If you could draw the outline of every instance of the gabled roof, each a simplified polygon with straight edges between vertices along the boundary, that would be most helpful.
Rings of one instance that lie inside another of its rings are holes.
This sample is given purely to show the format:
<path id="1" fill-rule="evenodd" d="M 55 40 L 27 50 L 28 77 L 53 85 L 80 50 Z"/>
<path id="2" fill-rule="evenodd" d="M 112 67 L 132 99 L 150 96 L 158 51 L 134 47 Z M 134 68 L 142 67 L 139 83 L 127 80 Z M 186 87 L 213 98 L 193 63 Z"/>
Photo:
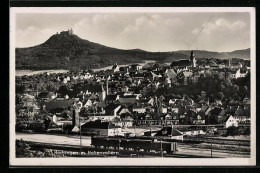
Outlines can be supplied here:
<path id="1" fill-rule="evenodd" d="M 118 101 L 120 104 L 132 104 L 136 103 L 136 98 L 119 98 Z"/>
<path id="2" fill-rule="evenodd" d="M 215 107 L 215 108 L 211 110 L 211 114 L 215 115 L 219 115 L 221 113 L 222 109 L 217 107 Z"/>
<path id="3" fill-rule="evenodd" d="M 82 88 L 84 91 L 88 90 L 88 91 L 93 93 L 102 92 L 103 88 L 102 85 L 98 84 L 94 84 L 90 83 L 92 84 L 84 84 L 84 86 L 82 86 Z"/>
<path id="4" fill-rule="evenodd" d="M 182 67 L 187 66 L 191 66 L 191 64 L 190 60 L 181 60 L 177 61 L 173 61 L 171 64 L 171 66 L 181 66 Z"/>
<path id="5" fill-rule="evenodd" d="M 245 114 L 244 110 L 240 108 L 239 108 L 235 111 L 235 115 L 238 116 L 244 116 Z"/>
<path id="6" fill-rule="evenodd" d="M 133 117 L 133 115 L 129 112 L 127 112 L 120 115 L 121 118 L 129 117 Z"/>
<path id="7" fill-rule="evenodd" d="M 115 101 L 117 99 L 117 95 L 107 95 L 106 98 L 106 100 L 110 100 Z"/>
<path id="8" fill-rule="evenodd" d="M 51 98 L 54 93 L 52 92 L 41 92 L 38 96 L 38 97 L 43 98 Z"/>
<path id="9" fill-rule="evenodd" d="M 190 117 L 196 117 L 198 114 L 195 112 L 191 110 L 190 109 L 187 113 L 187 116 Z"/>
<path id="10" fill-rule="evenodd" d="M 201 120 L 205 120 L 205 115 L 201 114 L 199 114 L 193 117 L 194 120 L 198 120 L 198 116 L 202 117 L 201 118 Z"/>
<path id="11" fill-rule="evenodd" d="M 183 72 L 183 73 L 185 77 L 189 77 L 193 75 L 193 73 L 191 72 Z"/>
<path id="12" fill-rule="evenodd" d="M 169 79 L 174 78 L 176 78 L 177 75 L 173 69 L 168 69 L 166 74 Z"/>
<path id="13" fill-rule="evenodd" d="M 74 101 L 72 100 L 61 100 L 59 101 L 53 100 L 49 102 L 44 102 L 43 101 L 42 106 L 45 105 L 47 110 L 60 109 L 66 109 L 74 103 Z"/>
<path id="14" fill-rule="evenodd" d="M 106 112 L 107 111 L 111 111 L 115 109 L 120 106 L 120 104 L 116 104 L 112 103 L 108 105 L 105 107 Z"/>

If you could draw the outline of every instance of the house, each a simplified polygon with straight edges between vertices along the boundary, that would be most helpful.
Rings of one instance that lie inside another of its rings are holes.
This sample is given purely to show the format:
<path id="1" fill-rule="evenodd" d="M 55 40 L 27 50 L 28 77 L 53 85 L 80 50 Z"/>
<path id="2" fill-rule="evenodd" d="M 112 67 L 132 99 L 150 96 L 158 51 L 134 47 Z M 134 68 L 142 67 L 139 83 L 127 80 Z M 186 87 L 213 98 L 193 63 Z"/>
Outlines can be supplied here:
<path id="1" fill-rule="evenodd" d="M 243 100 L 243 104 L 248 105 L 250 105 L 250 99 L 248 98 L 244 98 Z"/>
<path id="2" fill-rule="evenodd" d="M 122 127 L 129 127 L 133 126 L 133 120 L 134 122 L 133 115 L 129 112 L 125 113 L 124 113 L 120 115 L 120 118 L 122 123 Z"/>
<path id="3" fill-rule="evenodd" d="M 174 105 L 176 101 L 176 99 L 169 99 L 168 104 L 170 105 Z"/>
<path id="4" fill-rule="evenodd" d="M 128 92 L 129 91 L 129 87 L 127 86 L 125 86 L 121 88 L 121 92 Z"/>
<path id="5" fill-rule="evenodd" d="M 104 136 L 116 136 L 122 134 L 121 127 L 117 126 L 114 124 L 110 122 L 103 122 L 100 120 L 95 120 L 97 121 L 92 121 L 88 122 L 81 126 L 81 132 L 84 133 L 97 135 Z"/>
<path id="6" fill-rule="evenodd" d="M 178 114 L 177 113 L 173 113 L 172 116 L 172 123 L 173 125 L 177 125 L 180 124 L 179 120 L 180 118 Z"/>
<path id="7" fill-rule="evenodd" d="M 141 113 L 145 113 L 146 111 L 146 106 L 144 105 L 134 105 L 132 111 L 134 112 Z"/>
<path id="8" fill-rule="evenodd" d="M 89 107 L 93 105 L 91 100 L 89 99 L 84 103 L 84 107 L 88 108 Z"/>
<path id="9" fill-rule="evenodd" d="M 150 98 L 148 101 L 148 104 L 152 106 L 154 106 L 155 100 L 154 98 Z"/>
<path id="10" fill-rule="evenodd" d="M 225 123 L 225 127 L 227 128 L 233 126 L 238 127 L 238 119 L 235 119 L 231 114 L 227 119 Z"/>
<path id="11" fill-rule="evenodd" d="M 118 111 L 117 110 L 117 115 L 119 115 L 127 113 L 131 114 L 131 113 L 128 108 L 129 107 L 123 106 L 122 105 Z"/>
<path id="12" fill-rule="evenodd" d="M 193 118 L 192 124 L 205 124 L 205 116 L 199 115 L 197 115 L 194 117 Z"/>
<path id="13" fill-rule="evenodd" d="M 140 71 L 141 70 L 143 66 L 138 64 L 135 64 L 131 65 L 131 70 L 134 71 Z"/>
<path id="14" fill-rule="evenodd" d="M 121 106 L 122 105 L 118 104 L 111 103 L 105 107 L 105 114 L 108 115 L 112 115 L 117 116 L 117 113 Z"/>
<path id="15" fill-rule="evenodd" d="M 113 73 L 121 71 L 120 70 L 120 69 L 118 65 L 117 66 L 117 62 L 114 66 L 113 64 L 112 71 Z"/>
<path id="16" fill-rule="evenodd" d="M 245 68 L 241 68 L 240 71 L 240 77 L 246 77 L 247 73 L 248 75 L 248 70 Z"/>
<path id="17" fill-rule="evenodd" d="M 231 77 L 236 79 L 240 77 L 240 68 L 236 70 L 231 70 Z"/>
<path id="18" fill-rule="evenodd" d="M 180 114 L 179 118 L 180 116 L 179 120 L 179 124 L 186 125 L 190 124 L 190 119 L 185 112 L 184 114 Z"/>
<path id="19" fill-rule="evenodd" d="M 226 113 L 224 109 L 217 107 L 216 107 L 210 111 L 208 117 L 209 115 L 207 122 L 209 124 L 215 124 L 220 123 L 220 124 L 224 123 L 225 119 L 225 115 Z"/>
<path id="20" fill-rule="evenodd" d="M 46 119 L 43 123 L 47 132 L 56 131 L 62 131 L 62 126 L 59 126 L 57 123 L 50 119 Z"/>
<path id="21" fill-rule="evenodd" d="M 203 135 L 207 133 L 200 129 L 189 129 L 183 128 L 181 129 L 177 129 L 185 136 L 190 136 Z"/>
<path id="22" fill-rule="evenodd" d="M 169 79 L 171 83 L 176 84 L 177 84 L 177 76 L 176 72 L 172 69 L 167 69 L 166 71 L 166 75 L 168 79 Z"/>
<path id="23" fill-rule="evenodd" d="M 160 113 L 165 114 L 167 113 L 167 107 L 165 107 L 161 106 L 159 110 Z"/>
<path id="24" fill-rule="evenodd" d="M 197 83 L 199 78 L 200 78 L 200 74 L 197 72 L 193 73 L 193 75 L 191 77 L 191 81 L 193 84 Z"/>
<path id="25" fill-rule="evenodd" d="M 190 71 L 184 71 L 183 73 L 182 71 L 184 78 L 183 84 L 185 85 L 189 84 L 187 83 L 191 81 L 191 79 L 192 75 L 193 77 L 193 73 Z"/>

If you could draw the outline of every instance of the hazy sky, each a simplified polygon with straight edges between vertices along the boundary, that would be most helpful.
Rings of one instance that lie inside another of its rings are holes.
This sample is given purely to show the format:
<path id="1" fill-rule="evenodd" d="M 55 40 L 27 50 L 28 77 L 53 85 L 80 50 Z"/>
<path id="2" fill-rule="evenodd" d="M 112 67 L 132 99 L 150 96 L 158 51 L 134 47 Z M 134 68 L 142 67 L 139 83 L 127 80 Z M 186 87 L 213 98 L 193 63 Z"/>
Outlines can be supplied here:
<path id="1" fill-rule="evenodd" d="M 149 51 L 169 51 L 195 49 L 214 51 L 231 51 L 250 47 L 250 17 L 249 13 L 237 13 L 233 12 L 225 13 L 196 13 L 111 13 L 79 14 L 16 14 L 16 47 L 28 47 L 40 44 L 46 41 L 52 35 L 58 32 L 72 28 L 75 34 L 84 39 L 111 47 L 123 49 L 133 49 L 137 48 Z"/>

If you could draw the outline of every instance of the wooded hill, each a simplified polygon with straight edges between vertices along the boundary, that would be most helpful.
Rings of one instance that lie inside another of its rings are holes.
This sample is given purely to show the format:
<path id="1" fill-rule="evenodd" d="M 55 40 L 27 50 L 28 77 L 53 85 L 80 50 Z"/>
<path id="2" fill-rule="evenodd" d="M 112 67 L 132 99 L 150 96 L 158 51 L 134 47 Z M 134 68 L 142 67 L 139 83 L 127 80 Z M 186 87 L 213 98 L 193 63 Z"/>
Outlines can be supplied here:
<path id="1" fill-rule="evenodd" d="M 146 60 L 154 60 L 160 63 L 168 63 L 174 60 L 183 59 L 188 59 L 190 55 L 190 51 L 161 52 L 149 52 L 139 49 L 125 50 L 114 48 L 109 47 L 95 43 L 82 39 L 76 35 L 62 34 L 56 34 L 51 36 L 47 41 L 39 45 L 33 47 L 23 48 L 16 48 L 16 69 L 31 69 L 35 70 L 50 69 L 69 69 L 75 67 L 85 69 L 99 68 L 115 64 L 116 63 L 120 64 L 139 63 Z M 249 59 L 250 55 L 250 49 L 245 49 L 232 52 L 224 53 L 213 52 L 196 50 L 195 53 L 196 58 L 240 58 Z"/>

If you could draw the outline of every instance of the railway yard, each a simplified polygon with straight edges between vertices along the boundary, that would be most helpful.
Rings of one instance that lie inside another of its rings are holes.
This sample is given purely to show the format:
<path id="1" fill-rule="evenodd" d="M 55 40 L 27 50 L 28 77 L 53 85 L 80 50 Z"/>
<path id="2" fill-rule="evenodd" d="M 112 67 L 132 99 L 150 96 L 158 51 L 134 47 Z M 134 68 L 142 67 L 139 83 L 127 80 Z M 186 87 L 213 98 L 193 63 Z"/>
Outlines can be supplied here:
<path id="1" fill-rule="evenodd" d="M 190 139 L 186 139 L 182 142 L 170 141 L 155 141 L 155 145 L 151 144 L 147 145 L 152 140 L 136 139 L 101 138 L 103 141 L 96 142 L 89 136 L 82 136 L 80 141 L 80 135 L 68 135 L 44 134 L 16 133 L 16 141 L 23 141 L 27 143 L 32 151 L 40 149 L 46 152 L 62 153 L 62 156 L 69 157 L 125 157 L 170 157 L 183 158 L 187 157 L 196 158 L 202 157 L 207 158 L 211 157 L 216 158 L 246 158 L 250 157 L 250 140 L 244 140 L 232 139 L 226 140 L 214 138 L 194 139 L 194 142 Z M 134 147 L 134 141 L 138 141 L 138 147 Z M 131 148 L 127 148 L 127 142 L 131 142 Z M 152 148 L 147 147 L 147 146 L 155 146 Z M 145 143 L 140 143 L 140 141 L 144 141 Z"/>

